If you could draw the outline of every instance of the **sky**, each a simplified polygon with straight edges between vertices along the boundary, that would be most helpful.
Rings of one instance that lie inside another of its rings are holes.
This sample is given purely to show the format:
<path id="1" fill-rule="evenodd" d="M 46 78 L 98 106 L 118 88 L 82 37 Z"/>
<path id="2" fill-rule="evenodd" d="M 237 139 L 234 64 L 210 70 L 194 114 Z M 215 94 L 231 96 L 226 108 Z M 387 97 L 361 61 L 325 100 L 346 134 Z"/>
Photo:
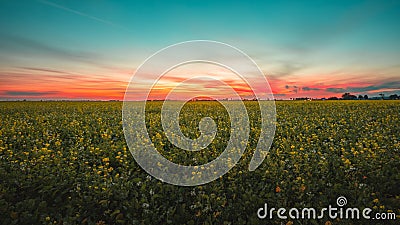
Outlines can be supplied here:
<path id="1" fill-rule="evenodd" d="M 287 99 L 301 97 L 321 98 L 341 95 L 346 92 L 359 95 L 377 96 L 381 93 L 388 95 L 400 92 L 400 1 L 356 1 L 350 0 L 290 1 L 122 1 L 88 0 L 75 1 L 69 0 L 0 0 L 0 100 L 26 99 L 123 100 L 127 85 L 137 68 L 150 56 L 161 49 L 180 42 L 194 40 L 213 40 L 229 44 L 243 51 L 255 61 L 266 77 L 276 99 Z M 234 75 L 214 66 L 186 66 L 169 72 L 161 78 L 152 91 L 154 98 L 163 98 L 190 73 L 204 74 L 228 82 L 242 96 L 248 96 L 248 87 Z M 194 79 L 190 85 L 180 86 L 182 96 L 194 90 L 205 96 L 210 91 L 219 92 L 222 99 L 225 87 L 210 84 L 210 80 Z"/>

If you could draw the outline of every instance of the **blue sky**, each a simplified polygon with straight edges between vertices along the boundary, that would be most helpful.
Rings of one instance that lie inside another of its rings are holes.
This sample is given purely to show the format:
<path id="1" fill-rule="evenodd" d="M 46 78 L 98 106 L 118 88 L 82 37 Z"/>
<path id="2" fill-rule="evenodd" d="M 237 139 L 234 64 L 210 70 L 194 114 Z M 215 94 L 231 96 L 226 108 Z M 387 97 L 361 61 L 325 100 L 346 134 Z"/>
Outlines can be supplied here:
<path id="1" fill-rule="evenodd" d="M 398 93 L 400 88 L 400 1 L 262 1 L 258 2 L 234 1 L 68 1 L 29 1 L 0 1 L 0 98 L 103 98 L 97 93 L 108 93 L 111 98 L 121 98 L 126 85 L 136 68 L 150 55 L 163 47 L 183 41 L 202 39 L 216 40 L 230 44 L 242 50 L 252 57 L 265 73 L 276 95 L 284 98 L 308 96 L 320 97 L 340 94 L 331 90 L 353 91 L 358 94 Z"/>

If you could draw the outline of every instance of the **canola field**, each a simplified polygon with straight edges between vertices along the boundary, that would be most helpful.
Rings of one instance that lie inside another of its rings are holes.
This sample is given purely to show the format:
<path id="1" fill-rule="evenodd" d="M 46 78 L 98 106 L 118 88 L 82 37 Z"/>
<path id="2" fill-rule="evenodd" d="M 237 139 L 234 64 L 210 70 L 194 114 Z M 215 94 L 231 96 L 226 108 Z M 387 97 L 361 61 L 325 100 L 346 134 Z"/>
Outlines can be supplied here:
<path id="1" fill-rule="evenodd" d="M 290 224 L 398 224 L 400 212 L 400 101 L 280 101 L 276 102 L 277 120 L 274 141 L 266 159 L 255 171 L 248 171 L 248 166 L 260 134 L 260 120 L 256 101 L 245 101 L 250 121 L 250 138 L 245 152 L 238 164 L 225 175 L 210 183 L 192 187 L 180 187 L 164 183 L 150 176 L 135 162 L 125 142 L 122 124 L 122 102 L 0 102 L 0 224 Z M 146 119 L 149 136 L 157 149 L 168 159 L 176 163 L 191 165 L 200 165 L 214 159 L 225 149 L 229 136 L 230 123 L 228 114 L 218 102 L 188 102 L 181 112 L 180 130 L 188 137 L 195 138 L 199 135 L 198 124 L 201 118 L 208 116 L 214 119 L 218 127 L 215 139 L 204 151 L 190 152 L 180 150 L 169 143 L 163 132 L 160 120 L 161 102 L 148 102 Z M 307 207 L 322 208 L 335 205 L 338 196 L 346 196 L 348 207 L 370 207 L 374 212 L 397 213 L 397 219 L 388 221 L 373 221 L 334 219 L 327 218 L 307 220 L 281 219 L 277 218 L 260 220 L 256 211 L 266 203 L 271 207 Z"/>

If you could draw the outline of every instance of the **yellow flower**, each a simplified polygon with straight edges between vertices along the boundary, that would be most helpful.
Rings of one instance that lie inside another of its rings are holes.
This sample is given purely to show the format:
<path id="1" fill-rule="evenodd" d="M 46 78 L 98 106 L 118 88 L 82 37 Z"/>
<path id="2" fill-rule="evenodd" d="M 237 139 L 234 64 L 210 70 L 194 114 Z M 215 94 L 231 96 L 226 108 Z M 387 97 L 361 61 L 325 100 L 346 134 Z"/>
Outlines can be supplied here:
<path id="1" fill-rule="evenodd" d="M 351 163 L 349 159 L 345 159 L 344 162 L 344 164 L 348 165 L 352 164 Z"/>
<path id="2" fill-rule="evenodd" d="M 306 187 L 305 185 L 301 185 L 300 187 L 300 191 L 303 192 L 305 191 Z"/>

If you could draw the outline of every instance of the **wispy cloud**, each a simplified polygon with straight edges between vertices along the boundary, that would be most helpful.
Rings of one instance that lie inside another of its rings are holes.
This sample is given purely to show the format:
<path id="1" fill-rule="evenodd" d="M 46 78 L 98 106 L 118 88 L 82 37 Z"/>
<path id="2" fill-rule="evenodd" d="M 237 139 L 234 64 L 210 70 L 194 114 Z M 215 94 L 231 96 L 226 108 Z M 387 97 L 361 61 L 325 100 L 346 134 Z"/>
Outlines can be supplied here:
<path id="1" fill-rule="evenodd" d="M 80 11 L 75 10 L 56 3 L 44 0 L 38 0 L 38 2 L 63 10 L 80 16 L 85 17 L 89 19 L 94 20 L 101 23 L 112 26 L 113 27 L 127 31 L 131 31 L 129 29 L 113 22 L 97 17 L 84 13 Z"/>
<path id="2" fill-rule="evenodd" d="M 94 63 L 93 59 L 97 61 L 100 57 L 96 54 L 82 51 L 74 51 L 58 47 L 53 46 L 47 43 L 29 38 L 16 35 L 12 35 L 3 33 L 0 33 L 0 48 L 4 50 L 8 50 L 13 53 L 17 52 L 22 54 L 32 52 L 36 55 L 41 54 L 51 55 L 53 57 L 57 57 L 70 60 L 74 60 L 87 62 Z"/>
<path id="3" fill-rule="evenodd" d="M 50 73 L 65 74 L 71 74 L 71 73 L 59 70 L 50 69 L 44 68 L 28 67 L 19 67 L 19 68 L 27 70 L 36 71 Z"/>
<path id="4" fill-rule="evenodd" d="M 372 85 L 363 87 L 348 87 L 347 90 L 349 91 L 358 92 L 362 92 L 375 91 L 385 89 L 391 89 L 400 90 L 400 81 L 394 81 L 390 82 L 386 82 L 381 84 L 376 85 Z"/>
<path id="5" fill-rule="evenodd" d="M 30 97 L 45 96 L 58 94 L 61 92 L 57 91 L 4 91 L 4 93 L 6 96 L 17 97 Z"/>
<path id="6" fill-rule="evenodd" d="M 346 89 L 342 88 L 326 88 L 327 93 L 328 92 L 335 93 L 342 93 L 346 92 Z"/>
<path id="7" fill-rule="evenodd" d="M 390 89 L 395 90 L 400 90 L 400 81 L 393 81 L 389 82 L 386 82 L 381 84 L 375 85 L 363 86 L 359 87 L 351 86 L 343 88 L 326 88 L 327 93 L 328 92 L 335 93 L 354 92 L 356 93 L 365 92 L 377 91 Z"/>
<path id="8" fill-rule="evenodd" d="M 294 75 L 307 67 L 305 64 L 300 63 L 293 60 L 278 60 L 273 62 L 276 68 L 266 74 L 270 75 L 268 76 L 276 77 L 280 77 L 280 78 L 292 75 Z"/>
<path id="9" fill-rule="evenodd" d="M 310 87 L 304 86 L 306 87 L 302 87 L 302 90 L 305 91 L 315 91 L 322 90 L 320 88 Z"/>
<path id="10" fill-rule="evenodd" d="M 121 99 L 128 83 L 119 77 L 106 76 L 89 73 L 82 74 L 49 68 L 33 67 L 19 67 L 8 70 L 4 69 L 0 69 L 0 99 L 50 99 Z"/>
<path id="11" fill-rule="evenodd" d="M 105 54 L 102 54 L 95 52 L 79 50 L 74 50 L 62 47 L 54 46 L 44 41 L 37 40 L 35 39 L 17 35 L 7 34 L 0 31 L 0 50 L 1 48 L 0 56 L 13 59 L 12 56 L 42 58 L 54 60 L 62 60 L 67 64 L 72 63 L 75 65 L 78 63 L 85 64 L 100 70 L 107 70 L 108 74 L 116 72 L 122 74 L 133 74 L 133 69 L 131 68 L 116 66 L 114 62 L 110 63 L 110 60 L 106 58 Z M 22 68 L 33 70 L 43 70 L 43 72 L 57 72 L 54 70 L 52 71 L 45 68 L 38 68 L 19 66 Z M 63 71 L 60 73 L 67 73 Z"/>
<path id="12" fill-rule="evenodd" d="M 286 83 L 285 88 L 286 89 L 291 91 L 289 92 L 298 93 L 299 89 L 300 88 L 296 85 L 287 85 Z"/>

